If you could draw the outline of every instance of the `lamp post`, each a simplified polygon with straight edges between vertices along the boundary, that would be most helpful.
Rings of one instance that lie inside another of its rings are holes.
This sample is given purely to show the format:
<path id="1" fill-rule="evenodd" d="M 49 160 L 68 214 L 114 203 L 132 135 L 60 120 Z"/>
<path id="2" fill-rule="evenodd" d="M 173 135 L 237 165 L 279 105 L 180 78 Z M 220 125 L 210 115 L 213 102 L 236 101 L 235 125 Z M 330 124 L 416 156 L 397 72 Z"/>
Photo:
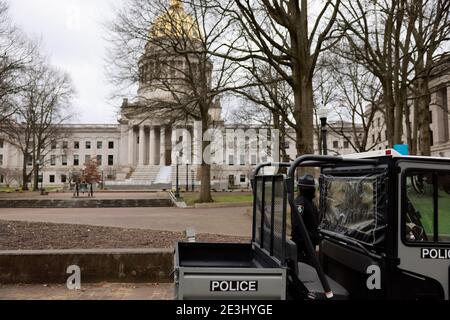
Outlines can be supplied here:
<path id="1" fill-rule="evenodd" d="M 176 191 L 175 196 L 178 200 L 180 198 L 180 194 L 179 181 L 179 156 L 177 156 L 176 163 Z"/>
<path id="2" fill-rule="evenodd" d="M 189 192 L 189 163 L 187 163 L 186 166 L 186 192 Z"/>
<path id="3" fill-rule="evenodd" d="M 195 171 L 193 170 L 191 170 L 191 178 L 192 188 L 192 192 L 195 192 Z"/>
<path id="4" fill-rule="evenodd" d="M 40 170 L 41 162 L 42 161 L 38 160 L 36 162 L 36 172 L 37 170 L 36 175 L 38 180 L 38 184 L 39 184 L 39 180 L 40 176 L 39 172 Z M 42 196 L 43 193 L 43 177 L 42 175 L 41 181 L 41 185 L 40 192 Z"/>
<path id="5" fill-rule="evenodd" d="M 321 107 L 318 111 L 318 116 L 320 120 L 321 124 L 321 130 L 322 150 L 322 155 L 328 155 L 328 148 L 327 137 L 328 133 L 327 126 L 327 121 L 328 113 L 326 108 L 325 107 Z"/>
<path id="6" fill-rule="evenodd" d="M 101 189 L 104 190 L 104 171 L 102 168 L 101 173 L 101 181 L 102 181 L 101 185 Z"/>

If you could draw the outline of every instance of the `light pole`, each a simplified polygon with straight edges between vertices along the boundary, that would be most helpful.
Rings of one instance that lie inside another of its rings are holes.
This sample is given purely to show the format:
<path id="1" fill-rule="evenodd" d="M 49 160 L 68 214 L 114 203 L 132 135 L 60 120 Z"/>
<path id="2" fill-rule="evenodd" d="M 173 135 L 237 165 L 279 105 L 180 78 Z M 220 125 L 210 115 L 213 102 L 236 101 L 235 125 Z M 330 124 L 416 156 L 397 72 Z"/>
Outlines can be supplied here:
<path id="1" fill-rule="evenodd" d="M 191 170 L 191 178 L 192 188 L 192 192 L 195 192 L 195 179 L 194 181 L 195 177 L 195 171 L 193 170 Z"/>
<path id="2" fill-rule="evenodd" d="M 178 200 L 180 197 L 179 180 L 179 156 L 177 156 L 176 163 L 176 191 L 175 196 Z"/>
<path id="3" fill-rule="evenodd" d="M 37 170 L 36 175 L 38 180 L 37 181 L 39 185 L 39 180 L 40 176 L 39 172 L 40 168 L 41 162 L 42 161 L 38 160 L 36 162 L 36 172 Z M 41 185 L 40 192 L 42 196 L 43 193 L 43 177 L 42 175 L 41 181 Z"/>
<path id="4" fill-rule="evenodd" d="M 102 168 L 101 173 L 101 180 L 102 182 L 101 189 L 104 190 L 104 171 Z"/>
<path id="5" fill-rule="evenodd" d="M 327 126 L 327 121 L 328 113 L 326 108 L 325 107 L 321 107 L 318 112 L 318 116 L 320 120 L 321 124 L 321 130 L 322 150 L 322 155 L 328 155 L 328 148 L 327 137 L 328 133 Z"/>
<path id="6" fill-rule="evenodd" d="M 189 163 L 187 163 L 186 166 L 186 192 L 189 192 Z"/>

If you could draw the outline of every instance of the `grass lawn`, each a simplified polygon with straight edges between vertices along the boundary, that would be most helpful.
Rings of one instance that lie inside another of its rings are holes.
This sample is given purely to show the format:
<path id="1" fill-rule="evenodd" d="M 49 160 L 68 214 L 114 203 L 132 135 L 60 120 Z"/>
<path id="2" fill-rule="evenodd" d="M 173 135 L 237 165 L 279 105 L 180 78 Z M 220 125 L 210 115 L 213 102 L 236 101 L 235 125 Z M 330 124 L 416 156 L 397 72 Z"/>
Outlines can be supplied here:
<path id="1" fill-rule="evenodd" d="M 433 209 L 432 198 L 425 196 L 417 196 L 413 197 L 409 197 L 414 206 L 417 211 L 419 211 L 422 217 L 422 222 L 427 234 L 432 235 L 433 233 L 433 224 L 434 216 Z M 439 197 L 439 234 L 449 236 L 450 234 L 450 195 L 443 193 Z"/>
<path id="2" fill-rule="evenodd" d="M 241 203 L 252 202 L 253 200 L 253 195 L 250 193 L 219 193 L 217 194 L 213 194 L 213 199 L 215 203 Z M 191 193 L 187 193 L 189 194 L 182 194 L 182 197 L 184 201 L 185 201 L 187 205 L 192 206 L 195 204 L 198 199 L 199 195 L 197 194 Z"/>
<path id="3" fill-rule="evenodd" d="M 19 190 L 20 189 L 12 188 L 8 188 L 4 187 L 6 188 L 0 188 L 0 193 L 13 193 L 18 192 L 15 190 Z"/>

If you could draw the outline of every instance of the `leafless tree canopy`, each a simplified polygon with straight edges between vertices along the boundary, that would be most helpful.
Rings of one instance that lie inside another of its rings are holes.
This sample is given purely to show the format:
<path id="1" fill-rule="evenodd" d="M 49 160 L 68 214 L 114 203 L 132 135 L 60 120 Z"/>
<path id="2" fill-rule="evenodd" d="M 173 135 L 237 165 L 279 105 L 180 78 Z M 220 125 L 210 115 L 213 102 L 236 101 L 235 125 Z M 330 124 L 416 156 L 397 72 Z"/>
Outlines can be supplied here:
<path id="1" fill-rule="evenodd" d="M 28 189 L 27 182 L 34 174 L 34 189 L 37 189 L 38 179 L 37 173 L 38 167 L 46 165 L 50 160 L 47 156 L 53 143 L 62 139 L 67 135 L 62 125 L 69 120 L 71 116 L 70 107 L 74 92 L 70 78 L 67 74 L 51 67 L 39 57 L 35 57 L 36 61 L 33 68 L 29 68 L 24 76 L 28 85 L 12 97 L 12 101 L 16 107 L 14 113 L 3 122 L 2 128 L 9 142 L 19 149 L 24 156 L 22 165 L 23 169 L 22 175 L 23 188 Z M 27 168 L 30 163 L 32 167 L 32 171 Z"/>
<path id="2" fill-rule="evenodd" d="M 11 96 L 21 91 L 27 85 L 24 81 L 23 74 L 32 62 L 34 56 L 36 52 L 36 45 L 27 38 L 12 22 L 9 15 L 9 10 L 8 3 L 2 0 L 0 3 L 0 124 L 7 118 L 15 112 L 15 107 L 10 100 Z"/>
<path id="3" fill-rule="evenodd" d="M 180 1 L 172 1 L 160 0 L 151 2 L 143 0 L 128 0 L 117 13 L 117 17 L 110 25 L 111 54 L 108 59 L 109 65 L 108 74 L 115 83 L 127 86 L 139 86 L 137 100 L 134 105 L 136 112 L 152 117 L 162 116 L 174 123 L 189 119 L 202 122 L 204 132 L 211 126 L 210 110 L 214 107 L 218 107 L 218 99 L 227 92 L 240 87 L 237 77 L 239 66 L 237 62 L 227 59 L 234 47 L 233 40 L 227 36 L 233 20 L 227 18 L 228 4 L 224 9 L 219 1 L 196 0 Z M 202 168 L 202 179 L 201 202 L 210 202 L 210 167 L 204 162 Z M 204 141 L 203 150 L 209 145 Z"/>

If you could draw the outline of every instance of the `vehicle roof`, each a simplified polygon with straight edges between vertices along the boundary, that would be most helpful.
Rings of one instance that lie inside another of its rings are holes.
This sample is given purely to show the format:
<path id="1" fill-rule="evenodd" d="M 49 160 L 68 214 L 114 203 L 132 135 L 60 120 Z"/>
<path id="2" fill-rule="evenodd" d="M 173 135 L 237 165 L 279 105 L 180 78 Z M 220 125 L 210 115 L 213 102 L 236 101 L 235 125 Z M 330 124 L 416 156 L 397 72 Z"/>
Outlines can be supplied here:
<path id="1" fill-rule="evenodd" d="M 400 154 L 399 152 L 393 149 L 387 149 L 385 150 L 380 150 L 361 153 L 351 154 L 343 156 L 344 159 L 369 159 L 385 157 L 389 157 L 399 159 L 404 159 L 425 160 L 431 160 L 450 161 L 450 158 L 438 157 L 416 156 L 408 156 Z"/>

